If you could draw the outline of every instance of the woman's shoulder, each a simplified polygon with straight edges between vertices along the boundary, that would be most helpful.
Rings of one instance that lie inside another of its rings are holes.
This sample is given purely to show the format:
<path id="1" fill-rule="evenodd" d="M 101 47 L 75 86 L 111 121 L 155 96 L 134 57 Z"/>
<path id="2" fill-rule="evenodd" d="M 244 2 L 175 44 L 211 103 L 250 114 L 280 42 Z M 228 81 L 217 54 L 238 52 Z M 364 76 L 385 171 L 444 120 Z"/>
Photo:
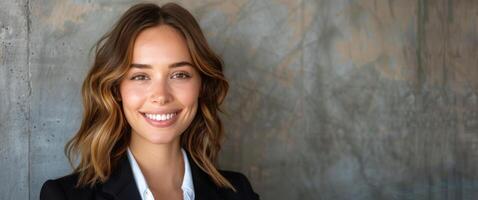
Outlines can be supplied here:
<path id="1" fill-rule="evenodd" d="M 253 190 L 249 180 L 248 179 L 245 175 L 239 172 L 226 170 L 219 170 L 222 175 L 234 186 L 237 191 L 233 194 L 238 195 L 242 198 L 239 199 L 259 199 L 259 195 Z"/>
<path id="2" fill-rule="evenodd" d="M 223 170 L 219 170 L 222 175 L 235 186 L 234 182 L 235 183 L 238 184 L 239 187 L 242 184 L 249 184 L 249 181 L 247 177 L 242 173 L 235 171 Z"/>
<path id="3" fill-rule="evenodd" d="M 62 177 L 54 179 L 50 179 L 45 182 L 45 184 L 57 184 L 63 186 L 72 186 L 76 185 L 79 176 L 78 173 L 72 173 L 67 175 L 66 175 Z"/>
<path id="4" fill-rule="evenodd" d="M 41 200 L 46 199 L 50 200 L 50 199 L 54 200 L 59 199 L 87 199 L 92 193 L 92 188 L 84 187 L 76 187 L 78 180 L 78 176 L 77 172 L 72 174 L 68 175 L 55 179 L 51 179 L 46 181 L 41 188 L 40 197 Z"/>

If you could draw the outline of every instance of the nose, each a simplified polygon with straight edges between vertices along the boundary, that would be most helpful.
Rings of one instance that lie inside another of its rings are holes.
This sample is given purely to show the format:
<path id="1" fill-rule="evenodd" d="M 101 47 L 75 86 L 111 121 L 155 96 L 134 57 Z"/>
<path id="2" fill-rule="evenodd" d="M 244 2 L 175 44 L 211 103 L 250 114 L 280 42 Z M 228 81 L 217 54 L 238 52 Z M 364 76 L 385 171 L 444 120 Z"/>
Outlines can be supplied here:
<path id="1" fill-rule="evenodd" d="M 168 80 L 159 80 L 154 82 L 153 82 L 151 86 L 150 87 L 150 98 L 151 102 L 156 104 L 163 105 L 169 103 L 172 99 L 172 97 L 170 93 L 169 88 L 167 81 Z"/>

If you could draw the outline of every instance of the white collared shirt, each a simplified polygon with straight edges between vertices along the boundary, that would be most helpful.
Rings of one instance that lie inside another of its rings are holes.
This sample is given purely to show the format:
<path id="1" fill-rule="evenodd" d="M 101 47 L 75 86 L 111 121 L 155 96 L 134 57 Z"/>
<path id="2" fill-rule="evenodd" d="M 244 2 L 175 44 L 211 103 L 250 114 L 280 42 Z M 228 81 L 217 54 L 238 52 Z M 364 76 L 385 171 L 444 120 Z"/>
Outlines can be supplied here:
<path id="1" fill-rule="evenodd" d="M 141 200 L 154 200 L 153 195 L 148 186 L 143 174 L 142 174 L 141 170 L 129 148 L 127 149 L 129 161 L 133 172 L 134 178 L 141 196 Z M 184 166 L 184 173 L 183 180 L 181 188 L 183 192 L 183 200 L 194 200 L 195 195 L 194 194 L 194 189 L 191 171 L 187 156 L 185 150 L 181 148 L 183 154 Z"/>

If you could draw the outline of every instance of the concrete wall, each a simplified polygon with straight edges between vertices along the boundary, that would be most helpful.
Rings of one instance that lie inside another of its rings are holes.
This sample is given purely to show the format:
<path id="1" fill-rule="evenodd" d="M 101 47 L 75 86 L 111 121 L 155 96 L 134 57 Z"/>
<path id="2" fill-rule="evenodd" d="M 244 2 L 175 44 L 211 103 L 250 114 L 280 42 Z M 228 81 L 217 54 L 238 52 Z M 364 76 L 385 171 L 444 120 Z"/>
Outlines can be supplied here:
<path id="1" fill-rule="evenodd" d="M 220 158 L 221 168 L 243 171 L 263 199 L 353 199 L 357 200 L 406 199 L 429 199 L 446 200 L 476 199 L 478 191 L 478 0 L 308 0 L 294 1 L 278 0 L 200 1 L 179 1 L 197 17 L 214 49 L 224 58 L 231 89 L 226 101 L 224 120 L 227 136 Z M 80 87 L 91 60 L 87 54 L 93 44 L 133 2 L 125 0 L 26 0 L 18 1 L 0 1 L 0 181 L 0 199 L 37 199 L 41 184 L 47 179 L 61 176 L 71 171 L 63 154 L 63 146 L 79 126 L 82 111 Z"/>

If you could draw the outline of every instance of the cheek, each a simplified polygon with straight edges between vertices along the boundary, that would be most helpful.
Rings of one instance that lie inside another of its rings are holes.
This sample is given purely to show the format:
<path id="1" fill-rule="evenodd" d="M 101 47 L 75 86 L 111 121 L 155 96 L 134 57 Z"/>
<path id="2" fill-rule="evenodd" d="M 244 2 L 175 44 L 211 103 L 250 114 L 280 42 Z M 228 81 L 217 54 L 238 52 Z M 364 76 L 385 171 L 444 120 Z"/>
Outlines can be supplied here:
<path id="1" fill-rule="evenodd" d="M 129 84 L 125 83 L 121 85 L 120 86 L 120 93 L 123 105 L 125 109 L 133 107 L 139 107 L 144 100 L 145 98 L 145 91 L 140 87 L 136 87 L 132 84 Z"/>
<path id="2" fill-rule="evenodd" d="M 200 87 L 200 82 L 195 81 L 197 82 L 191 82 L 191 84 L 187 84 L 179 86 L 174 88 L 173 92 L 176 99 L 181 102 L 184 106 L 193 106 L 197 103 L 199 95 Z"/>
<path id="3" fill-rule="evenodd" d="M 186 84 L 182 85 L 177 85 L 176 87 L 172 87 L 172 91 L 171 92 L 175 98 L 179 103 L 185 107 L 196 107 L 198 101 L 199 93 L 199 88 L 197 84 Z"/>

